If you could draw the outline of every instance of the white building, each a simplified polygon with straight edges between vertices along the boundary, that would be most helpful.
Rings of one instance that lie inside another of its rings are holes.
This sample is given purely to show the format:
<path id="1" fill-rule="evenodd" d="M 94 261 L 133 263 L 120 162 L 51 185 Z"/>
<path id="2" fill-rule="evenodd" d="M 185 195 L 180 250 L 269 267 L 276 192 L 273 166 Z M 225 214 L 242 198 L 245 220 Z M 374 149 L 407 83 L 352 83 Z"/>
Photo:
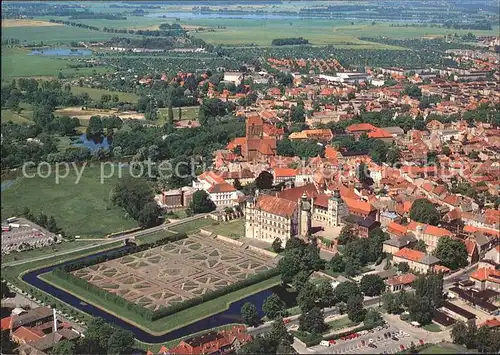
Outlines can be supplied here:
<path id="1" fill-rule="evenodd" d="M 231 207 L 238 205 L 240 201 L 244 198 L 244 194 L 236 189 L 230 184 L 225 181 L 222 177 L 211 171 L 206 171 L 198 177 L 197 181 L 193 181 L 193 187 L 197 189 L 206 191 L 211 199 L 218 208 Z"/>

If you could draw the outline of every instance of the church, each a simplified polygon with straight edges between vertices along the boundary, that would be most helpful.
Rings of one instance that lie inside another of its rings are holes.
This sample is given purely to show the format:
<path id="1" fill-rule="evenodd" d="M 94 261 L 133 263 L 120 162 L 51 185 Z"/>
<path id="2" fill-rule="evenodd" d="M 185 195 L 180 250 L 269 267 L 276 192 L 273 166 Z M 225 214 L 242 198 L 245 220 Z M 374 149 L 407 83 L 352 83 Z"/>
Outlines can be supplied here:
<path id="1" fill-rule="evenodd" d="M 256 115 L 247 118 L 246 123 L 246 137 L 237 137 L 228 144 L 227 149 L 232 150 L 239 147 L 241 150 L 241 154 L 246 161 L 257 161 L 264 162 L 270 157 L 276 155 L 277 140 L 275 136 L 267 135 L 264 128 L 265 124 L 260 116 Z"/>

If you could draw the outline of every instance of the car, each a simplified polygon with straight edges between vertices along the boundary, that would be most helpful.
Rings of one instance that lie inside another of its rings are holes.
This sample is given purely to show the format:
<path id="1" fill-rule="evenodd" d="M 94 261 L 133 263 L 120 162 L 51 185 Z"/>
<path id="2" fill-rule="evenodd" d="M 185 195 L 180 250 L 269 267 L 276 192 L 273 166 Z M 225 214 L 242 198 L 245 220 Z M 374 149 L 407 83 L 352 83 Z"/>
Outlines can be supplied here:
<path id="1" fill-rule="evenodd" d="M 394 336 L 393 335 L 391 339 L 395 341 L 398 341 L 400 339 L 398 337 Z"/>
<path id="2" fill-rule="evenodd" d="M 364 346 L 366 345 L 366 341 L 365 340 L 361 340 L 361 345 Z"/>
<path id="3" fill-rule="evenodd" d="M 370 345 L 372 343 L 374 343 L 374 339 L 372 338 L 370 338 L 369 341 Z"/>
<path id="4" fill-rule="evenodd" d="M 401 350 L 405 350 L 405 346 L 401 344 L 400 343 L 400 348 Z"/>
<path id="5" fill-rule="evenodd" d="M 377 337 L 377 341 L 379 341 L 383 339 L 381 338 L 383 337 L 379 336 Z"/>
<path id="6" fill-rule="evenodd" d="M 322 340 L 320 343 L 320 345 L 326 347 L 330 347 L 330 343 L 328 341 Z"/>
<path id="7" fill-rule="evenodd" d="M 286 324 L 290 323 L 290 319 L 286 318 L 284 320 L 285 325 Z"/>
<path id="8" fill-rule="evenodd" d="M 377 348 L 377 346 L 375 344 L 371 343 L 367 345 L 372 348 Z"/>
<path id="9" fill-rule="evenodd" d="M 424 345 L 424 341 L 421 339 L 419 339 L 419 341 L 420 345 Z"/>
<path id="10" fill-rule="evenodd" d="M 383 335 L 386 340 L 388 337 L 387 333 L 384 333 Z"/>
<path id="11" fill-rule="evenodd" d="M 292 325 L 288 328 L 293 331 L 295 331 L 299 329 L 299 325 L 295 324 Z"/>
<path id="12" fill-rule="evenodd" d="M 329 343 L 332 345 L 335 345 L 336 343 L 336 341 L 332 339 L 330 341 L 329 339 Z"/>
<path id="13" fill-rule="evenodd" d="M 347 337 L 343 336 L 339 339 L 344 340 L 346 340 L 346 338 Z"/>

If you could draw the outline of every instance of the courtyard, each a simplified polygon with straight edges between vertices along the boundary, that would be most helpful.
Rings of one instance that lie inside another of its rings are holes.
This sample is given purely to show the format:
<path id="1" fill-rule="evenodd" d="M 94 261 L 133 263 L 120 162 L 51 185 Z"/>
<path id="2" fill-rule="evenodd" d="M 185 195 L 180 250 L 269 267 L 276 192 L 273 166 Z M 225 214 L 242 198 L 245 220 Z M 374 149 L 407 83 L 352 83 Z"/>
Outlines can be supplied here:
<path id="1" fill-rule="evenodd" d="M 74 271 L 74 274 L 97 286 L 144 307 L 153 310 L 169 306 L 220 289 L 258 273 L 266 271 L 275 267 L 277 260 L 238 246 L 196 234 L 184 239 L 138 253 L 129 255 L 89 267 Z"/>

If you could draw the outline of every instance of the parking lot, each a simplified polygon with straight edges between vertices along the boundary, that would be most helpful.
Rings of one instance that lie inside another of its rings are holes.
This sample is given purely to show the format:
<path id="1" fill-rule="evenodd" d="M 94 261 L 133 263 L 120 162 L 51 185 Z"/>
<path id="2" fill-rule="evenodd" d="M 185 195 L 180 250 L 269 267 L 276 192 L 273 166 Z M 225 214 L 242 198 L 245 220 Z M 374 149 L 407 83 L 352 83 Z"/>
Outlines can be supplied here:
<path id="1" fill-rule="evenodd" d="M 343 340 L 339 339 L 335 341 L 337 344 L 332 344 L 328 347 L 320 345 L 309 348 L 309 351 L 313 353 L 342 354 L 372 354 L 385 353 L 392 354 L 404 350 L 400 347 L 404 345 L 404 349 L 408 348 L 412 341 L 415 345 L 419 345 L 420 340 L 407 333 L 403 335 L 401 334 L 401 330 L 393 326 L 387 325 L 381 329 L 377 328 L 367 333 L 353 339 Z M 389 332 L 392 334 L 387 337 L 383 336 Z"/>
<path id="2" fill-rule="evenodd" d="M 54 234 L 39 226 L 23 218 L 18 218 L 15 222 L 11 223 L 11 231 L 2 231 L 1 238 L 1 249 L 2 253 L 8 253 L 13 251 L 17 251 L 42 247 L 50 245 L 54 243 Z M 6 226 L 10 224 L 7 223 L 1 223 Z"/>

